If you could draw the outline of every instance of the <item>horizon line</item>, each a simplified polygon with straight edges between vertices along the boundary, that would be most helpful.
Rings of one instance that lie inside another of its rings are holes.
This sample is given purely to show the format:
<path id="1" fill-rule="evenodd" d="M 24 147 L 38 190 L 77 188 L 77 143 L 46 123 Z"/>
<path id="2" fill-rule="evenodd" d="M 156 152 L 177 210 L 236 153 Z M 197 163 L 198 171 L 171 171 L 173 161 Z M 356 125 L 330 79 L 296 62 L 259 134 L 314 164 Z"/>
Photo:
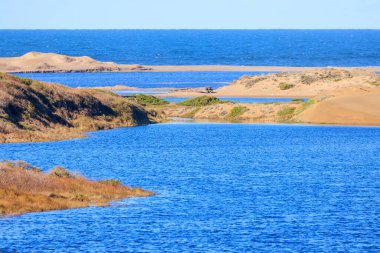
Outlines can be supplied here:
<path id="1" fill-rule="evenodd" d="M 248 30 L 246 31 L 253 30 L 380 30 L 380 28 L 0 28 L 0 30 Z"/>

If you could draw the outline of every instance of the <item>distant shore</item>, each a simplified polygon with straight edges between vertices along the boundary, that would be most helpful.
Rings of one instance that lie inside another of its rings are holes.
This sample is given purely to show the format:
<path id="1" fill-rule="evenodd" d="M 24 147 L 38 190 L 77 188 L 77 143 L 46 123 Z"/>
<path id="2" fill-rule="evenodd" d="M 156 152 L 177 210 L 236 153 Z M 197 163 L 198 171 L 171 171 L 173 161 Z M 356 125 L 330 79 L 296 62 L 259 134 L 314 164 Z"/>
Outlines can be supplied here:
<path id="1" fill-rule="evenodd" d="M 104 62 L 98 61 L 86 56 L 79 57 L 75 57 L 51 53 L 30 52 L 19 57 L 0 57 L 0 72 L 11 73 L 68 73 L 73 72 L 77 73 L 96 72 L 285 72 L 308 71 L 323 68 L 333 68 L 325 66 L 319 67 L 305 67 L 283 66 L 243 66 L 221 65 L 172 65 L 172 66 L 128 64 L 119 64 L 112 62 Z M 365 69 L 372 72 L 380 72 L 380 66 L 346 67 L 339 67 L 333 67 L 338 68 L 353 69 L 358 68 Z"/>
<path id="2" fill-rule="evenodd" d="M 221 65 L 187 65 L 179 66 L 181 65 L 173 66 L 148 66 L 144 65 L 145 68 L 150 69 L 146 72 L 287 72 L 310 71 L 315 70 L 323 68 L 335 68 L 354 69 L 358 68 L 365 69 L 372 72 L 380 72 L 380 66 L 353 67 L 302 67 L 280 66 L 243 66 Z"/>

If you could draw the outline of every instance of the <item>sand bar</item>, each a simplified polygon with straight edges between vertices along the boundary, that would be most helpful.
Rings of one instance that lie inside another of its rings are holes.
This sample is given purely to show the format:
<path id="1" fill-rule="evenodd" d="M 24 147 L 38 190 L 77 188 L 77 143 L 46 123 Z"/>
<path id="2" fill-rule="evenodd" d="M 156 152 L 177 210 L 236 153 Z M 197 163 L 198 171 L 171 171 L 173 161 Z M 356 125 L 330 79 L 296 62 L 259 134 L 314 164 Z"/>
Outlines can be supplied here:
<path id="1" fill-rule="evenodd" d="M 23 73 L 27 72 L 40 73 L 71 72 L 281 72 L 304 71 L 317 69 L 317 67 L 302 67 L 280 66 L 241 66 L 219 65 L 196 65 L 160 66 L 154 66 L 134 64 L 119 64 L 112 62 L 101 62 L 86 56 L 75 57 L 51 53 L 30 52 L 18 57 L 6 57 L 0 58 L 0 72 L 13 73 Z M 372 72 L 380 72 L 380 66 L 364 66 L 363 68 Z"/>

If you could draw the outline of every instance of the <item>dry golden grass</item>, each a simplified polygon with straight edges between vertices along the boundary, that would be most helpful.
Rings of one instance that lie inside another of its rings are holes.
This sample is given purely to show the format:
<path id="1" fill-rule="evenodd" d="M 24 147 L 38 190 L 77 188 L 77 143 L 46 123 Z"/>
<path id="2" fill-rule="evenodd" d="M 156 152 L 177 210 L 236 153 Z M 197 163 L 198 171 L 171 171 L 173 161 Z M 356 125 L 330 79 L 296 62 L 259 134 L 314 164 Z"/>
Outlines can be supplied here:
<path id="1" fill-rule="evenodd" d="M 38 168 L 21 161 L 10 162 L 10 161 L 0 163 L 0 215 L 12 215 L 21 214 L 29 212 L 38 212 L 43 211 L 85 207 L 92 205 L 106 205 L 113 200 L 131 197 L 143 197 L 153 195 L 153 192 L 148 191 L 138 188 L 132 188 L 122 185 L 116 180 L 94 181 L 73 174 L 61 167 L 53 168 L 48 174 L 44 173 Z"/>

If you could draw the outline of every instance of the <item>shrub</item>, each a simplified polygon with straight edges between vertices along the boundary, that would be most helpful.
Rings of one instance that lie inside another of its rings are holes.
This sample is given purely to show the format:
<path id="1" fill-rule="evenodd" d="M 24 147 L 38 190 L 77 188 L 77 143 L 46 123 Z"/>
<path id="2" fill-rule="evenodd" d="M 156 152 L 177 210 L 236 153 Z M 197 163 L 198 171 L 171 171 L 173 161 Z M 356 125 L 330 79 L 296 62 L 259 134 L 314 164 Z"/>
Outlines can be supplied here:
<path id="1" fill-rule="evenodd" d="M 136 101 L 140 104 L 145 106 L 148 105 L 164 105 L 169 103 L 168 101 L 161 99 L 160 99 L 156 97 L 151 95 L 140 94 L 136 96 Z"/>
<path id="2" fill-rule="evenodd" d="M 75 178 L 75 176 L 66 169 L 65 168 L 60 166 L 57 166 L 53 168 L 49 173 L 50 175 L 62 178 Z"/>
<path id="3" fill-rule="evenodd" d="M 299 98 L 296 98 L 292 99 L 292 102 L 304 102 L 304 99 Z"/>
<path id="4" fill-rule="evenodd" d="M 34 81 L 28 78 L 20 78 L 20 81 L 24 84 L 30 86 L 32 83 Z"/>
<path id="5" fill-rule="evenodd" d="M 287 90 L 292 88 L 295 86 L 293 84 L 285 83 L 280 83 L 279 86 L 280 90 Z"/>
<path id="6" fill-rule="evenodd" d="M 105 179 L 107 180 L 102 180 L 98 182 L 100 183 L 108 185 L 117 186 L 121 186 L 121 182 L 120 180 L 112 179 Z"/>
<path id="7" fill-rule="evenodd" d="M 202 96 L 194 98 L 193 98 L 177 103 L 177 104 L 185 106 L 204 106 L 216 104 L 225 103 L 231 102 L 229 101 L 223 101 L 215 97 L 209 96 Z"/>
<path id="8" fill-rule="evenodd" d="M 305 84 L 309 85 L 314 82 L 318 81 L 318 78 L 314 76 L 304 75 L 302 75 L 301 78 L 301 82 Z"/>
<path id="9" fill-rule="evenodd" d="M 278 116 L 287 116 L 292 115 L 295 111 L 296 108 L 294 107 L 289 107 L 287 106 L 281 110 L 280 109 L 277 113 Z"/>
<path id="10" fill-rule="evenodd" d="M 246 108 L 248 107 L 240 106 L 235 106 L 237 107 L 233 107 L 227 117 L 232 118 L 236 118 L 240 116 L 249 109 Z"/>

